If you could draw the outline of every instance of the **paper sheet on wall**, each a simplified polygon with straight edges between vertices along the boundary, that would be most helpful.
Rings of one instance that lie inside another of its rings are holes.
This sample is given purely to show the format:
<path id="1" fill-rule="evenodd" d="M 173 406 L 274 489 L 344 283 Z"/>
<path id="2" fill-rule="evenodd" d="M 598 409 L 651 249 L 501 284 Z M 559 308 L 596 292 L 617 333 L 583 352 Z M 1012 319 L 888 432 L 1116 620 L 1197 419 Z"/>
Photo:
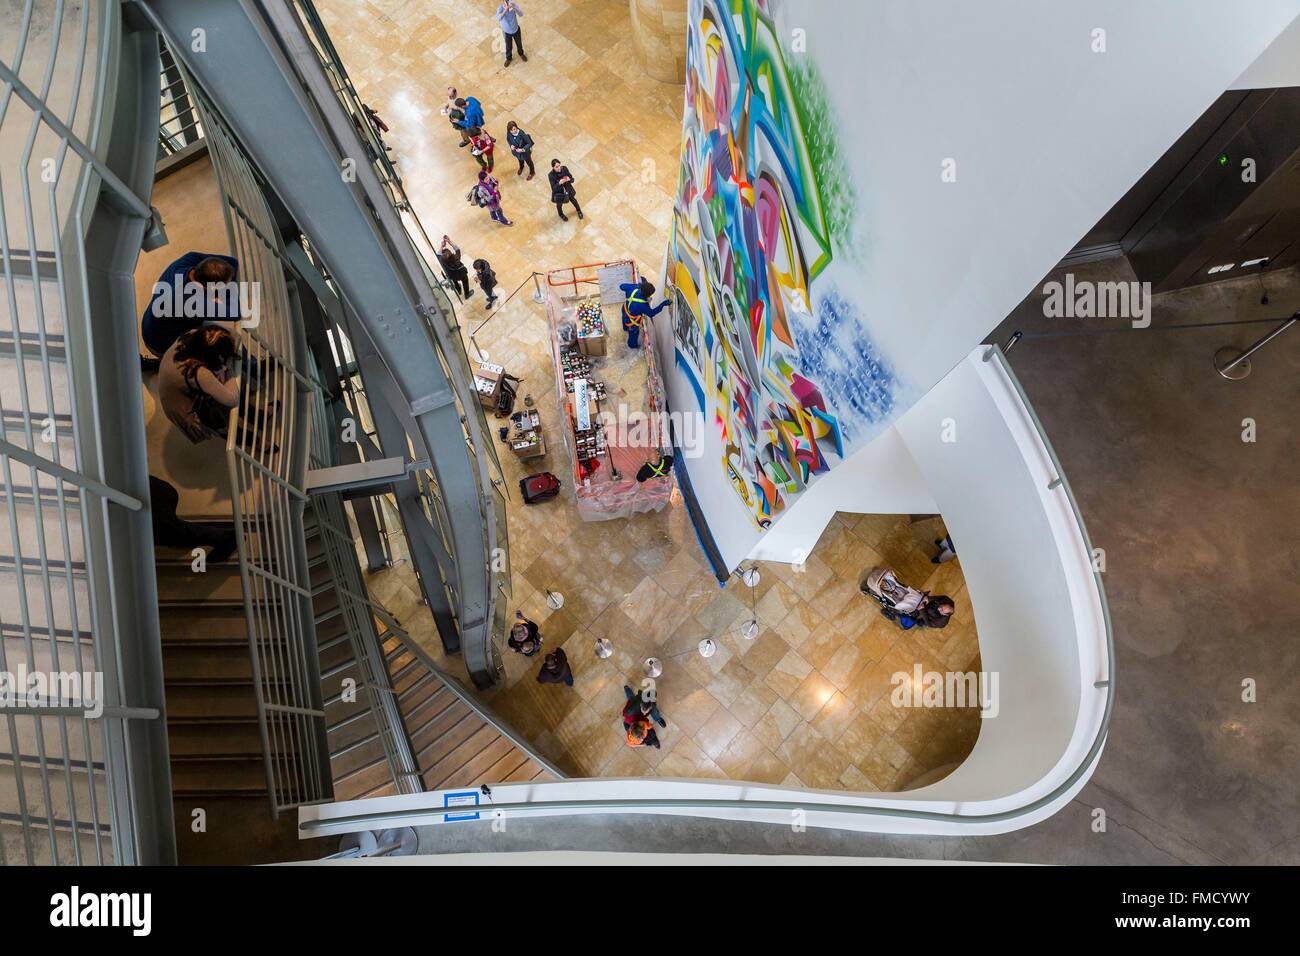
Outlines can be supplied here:
<path id="1" fill-rule="evenodd" d="M 634 265 L 629 261 L 603 267 L 596 270 L 602 304 L 621 303 L 625 297 L 619 287 L 622 284 L 634 282 Z"/>

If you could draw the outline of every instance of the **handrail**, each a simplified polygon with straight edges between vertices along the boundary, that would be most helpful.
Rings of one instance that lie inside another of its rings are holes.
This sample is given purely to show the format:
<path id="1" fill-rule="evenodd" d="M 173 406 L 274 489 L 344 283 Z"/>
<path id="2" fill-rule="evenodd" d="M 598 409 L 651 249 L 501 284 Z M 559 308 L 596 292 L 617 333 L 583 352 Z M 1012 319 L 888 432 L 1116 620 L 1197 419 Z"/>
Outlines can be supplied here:
<path id="1" fill-rule="evenodd" d="M 147 45 L 130 42 L 119 3 L 92 2 L 58 7 L 33 30 L 32 3 L 4 23 L 15 39 L 0 54 L 0 124 L 15 98 L 31 111 L 9 114 L 1 164 L 5 173 L 8 228 L 0 228 L 0 359 L 4 398 L 0 400 L 0 500 L 10 531 L 0 536 L 0 576 L 7 594 L 0 607 L 0 672 L 18 666 L 96 680 L 67 695 L 23 695 L 0 712 L 11 750 L 0 762 L 9 785 L 0 789 L 0 864 L 175 863 L 165 729 L 161 716 L 163 691 L 144 459 L 145 437 L 138 377 L 121 361 L 122 347 L 136 351 L 131 276 L 86 258 L 91 250 L 114 250 L 128 257 L 139 249 L 148 219 L 149 146 L 156 132 L 148 115 L 122 108 L 156 68 Z M 54 441 L 44 441 L 44 427 L 55 422 Z"/>
<path id="2" fill-rule="evenodd" d="M 307 356 L 301 321 L 285 284 L 285 261 L 272 215 L 244 150 L 184 62 L 176 65 L 202 124 L 220 194 L 230 252 L 239 262 L 239 282 L 257 285 L 257 316 L 239 316 L 243 385 L 239 406 L 231 410 L 226 437 L 226 452 L 250 655 L 269 800 L 273 818 L 282 810 L 329 798 L 332 788 L 303 525 L 309 411 L 314 384 L 303 372 Z"/>
<path id="3" fill-rule="evenodd" d="M 380 605 L 367 601 L 372 610 L 384 623 L 389 632 L 429 670 L 436 675 L 453 695 L 514 744 L 516 748 L 524 752 L 558 778 L 564 779 L 568 776 L 532 746 L 524 737 L 482 705 L 452 676 L 438 666 L 410 635 L 395 617 Z"/>
<path id="4" fill-rule="evenodd" d="M 361 613 L 361 607 L 372 604 L 348 585 L 357 584 L 361 589 L 359 568 L 352 540 L 341 528 L 347 526 L 339 495 L 334 493 L 313 496 L 313 510 L 355 661 L 367 690 L 367 704 L 379 734 L 379 739 L 395 785 L 400 793 L 416 793 L 424 789 L 405 726 L 396 703 L 390 677 L 382 651 L 382 637 L 376 633 L 373 620 Z"/>
<path id="5" fill-rule="evenodd" d="M 925 810 L 902 806 L 878 806 L 812 799 L 788 800 L 753 800 L 699 797 L 681 798 L 629 797 L 593 799 L 542 800 L 510 803 L 493 803 L 483 808 L 495 815 L 505 816 L 572 811 L 663 810 L 821 812 L 867 818 L 889 818 L 941 824 L 994 824 L 1023 818 L 1053 804 L 1071 791 L 1092 768 L 1104 747 L 1114 706 L 1114 643 L 1112 623 L 1099 570 L 1092 570 L 1104 624 L 1106 675 L 1092 683 L 1093 689 L 1106 695 L 1098 729 L 1086 753 L 1069 775 L 1049 792 L 1021 806 L 995 812 L 970 814 Z M 1080 509 L 1055 452 L 1041 422 L 998 346 L 991 344 L 983 357 L 984 361 L 996 361 L 1034 427 L 1058 480 L 1051 485 L 1065 496 L 1088 554 L 1093 549 Z M 463 808 L 429 806 L 350 813 L 299 822 L 300 833 L 309 834 L 324 830 L 372 829 L 371 824 L 453 815 L 464 812 Z M 685 781 L 700 784 L 727 784 L 731 781 Z M 863 795 L 846 792 L 839 797 L 845 800 Z M 536 793 L 548 785 L 535 785 L 529 793 Z M 746 787 L 767 785 L 735 783 Z"/>
<path id="6" fill-rule="evenodd" d="M 1249 358 L 1275 338 L 1279 336 L 1300 321 L 1300 311 L 1283 321 L 1275 328 L 1260 338 L 1230 361 L 1220 365 L 1216 355 L 1216 369 L 1220 375 L 1226 379 L 1240 378 L 1248 374 L 1250 369 Z M 1241 365 L 1246 362 L 1242 375 L 1234 376 L 1228 372 Z M 1220 351 L 1230 353 L 1233 349 L 1227 348 Z"/>

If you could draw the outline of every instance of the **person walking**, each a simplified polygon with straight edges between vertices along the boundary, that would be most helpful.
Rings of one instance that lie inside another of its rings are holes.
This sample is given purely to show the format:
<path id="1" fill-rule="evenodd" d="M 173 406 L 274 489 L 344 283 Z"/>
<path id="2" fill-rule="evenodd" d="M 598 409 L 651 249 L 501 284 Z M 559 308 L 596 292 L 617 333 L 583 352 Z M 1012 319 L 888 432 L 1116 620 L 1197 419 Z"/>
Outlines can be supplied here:
<path id="1" fill-rule="evenodd" d="M 627 296 L 622 309 L 622 326 L 627 335 L 627 345 L 629 349 L 635 349 L 639 347 L 641 333 L 647 320 L 657 315 L 669 303 L 666 299 L 653 308 L 648 304 L 655 293 L 655 286 L 643 277 L 638 283 L 626 283 L 620 285 L 620 290 Z"/>
<path id="2" fill-rule="evenodd" d="M 460 105 L 461 99 L 456 88 L 450 86 L 446 89 L 447 101 L 441 109 L 441 113 L 448 118 L 450 124 L 461 136 L 461 148 L 469 145 L 468 128 L 465 119 L 465 109 Z"/>
<path id="3" fill-rule="evenodd" d="M 484 129 L 478 127 L 470 130 L 471 144 L 471 153 L 484 171 L 492 172 L 494 168 L 494 151 L 495 139 Z"/>
<path id="4" fill-rule="evenodd" d="M 492 219 L 506 226 L 512 226 L 513 222 L 506 218 L 501 206 L 501 196 L 498 181 L 489 175 L 486 170 L 480 170 L 477 183 L 471 192 L 471 197 L 480 206 L 488 209 Z"/>
<path id="5" fill-rule="evenodd" d="M 473 291 L 470 287 L 467 267 L 462 261 L 460 248 L 450 240 L 448 236 L 444 235 L 441 240 L 437 255 L 445 275 L 460 298 L 465 299 L 472 297 Z"/>
<path id="6" fill-rule="evenodd" d="M 489 263 L 483 259 L 477 259 L 473 261 L 476 279 L 486 296 L 485 309 L 491 309 L 498 297 L 494 291 L 497 284 L 497 278 Z"/>
<path id="7" fill-rule="evenodd" d="M 512 62 L 512 46 L 517 47 L 520 59 L 527 63 L 528 58 L 524 50 L 522 39 L 522 32 L 518 21 L 523 13 L 518 3 L 511 0 L 505 0 L 497 7 L 496 16 L 504 35 L 506 60 L 504 65 L 508 67 Z"/>
<path id="8" fill-rule="evenodd" d="M 571 172 L 557 159 L 552 159 L 551 170 L 548 176 L 552 192 L 552 201 L 555 205 L 560 219 L 564 221 L 569 221 L 563 211 L 563 204 L 568 203 L 573 205 L 579 219 L 583 219 L 584 215 L 577 201 Z"/>
<path id="9" fill-rule="evenodd" d="M 507 139 L 511 150 L 519 163 L 517 175 L 522 175 L 526 163 L 529 171 L 526 180 L 532 180 L 535 175 L 535 169 L 532 157 L 533 139 L 512 120 L 507 124 Z"/>
<path id="10" fill-rule="evenodd" d="M 625 724 L 632 722 L 639 714 L 653 720 L 662 727 L 666 727 L 666 722 L 659 710 L 656 702 L 649 697 L 645 691 L 639 692 L 634 691 L 630 686 L 624 685 L 624 690 L 627 701 L 623 710 L 623 720 Z"/>
<path id="11" fill-rule="evenodd" d="M 623 685 L 627 702 L 622 712 L 622 718 L 627 740 L 628 746 L 652 746 L 658 749 L 662 746 L 650 721 L 658 723 L 660 727 L 666 727 L 666 721 L 660 713 L 655 702 L 644 693 L 635 693 L 629 685 Z"/>
<path id="12" fill-rule="evenodd" d="M 563 649 L 558 648 L 545 656 L 543 664 L 538 673 L 536 679 L 539 684 L 557 684 L 562 683 L 570 687 L 574 684 L 573 674 Z"/>

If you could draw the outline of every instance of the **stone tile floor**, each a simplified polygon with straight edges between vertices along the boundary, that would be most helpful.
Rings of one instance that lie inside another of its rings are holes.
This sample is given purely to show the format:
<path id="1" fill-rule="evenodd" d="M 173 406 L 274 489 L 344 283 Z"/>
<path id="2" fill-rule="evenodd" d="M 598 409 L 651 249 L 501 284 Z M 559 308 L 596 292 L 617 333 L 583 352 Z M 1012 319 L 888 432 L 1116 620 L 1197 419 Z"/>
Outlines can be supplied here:
<path id="1" fill-rule="evenodd" d="M 508 509 L 514 605 L 540 624 L 546 648 L 564 647 L 576 675 L 573 689 L 534 681 L 541 660 L 505 653 L 505 680 L 486 694 L 491 707 L 570 775 L 720 777 L 848 790 L 895 790 L 938 779 L 970 753 L 980 726 L 975 709 L 895 709 L 889 702 L 890 676 L 921 662 L 926 670 L 979 670 L 979 646 L 959 564 L 931 565 L 932 540 L 943 533 L 939 518 L 837 514 L 800 571 L 778 563 L 759 563 L 761 581 L 752 591 L 734 577 L 721 588 L 707 568 L 683 506 L 602 524 L 582 522 L 569 494 L 537 508 L 523 507 L 515 493 Z M 650 80 L 638 69 L 626 3 L 558 0 L 529 8 L 524 27 L 530 61 L 504 68 L 489 4 L 469 9 L 458 0 L 323 1 L 321 13 L 361 96 L 384 117 L 407 192 L 433 240 L 448 232 L 469 260 L 487 257 L 499 276 L 503 296 L 523 283 L 527 288 L 474 336 L 476 345 L 518 377 L 543 414 L 550 454 L 525 468 L 500 446 L 508 488 L 526 471 L 567 472 L 543 309 L 528 297 L 530 274 L 581 263 L 631 258 L 652 277 L 663 261 L 675 183 L 682 89 Z M 463 200 L 478 168 L 439 113 L 448 84 L 483 100 L 489 130 L 499 139 L 497 172 L 513 227 L 499 226 Z M 856 588 L 863 571 L 881 562 L 894 566 L 908 584 L 955 597 L 957 618 L 943 631 L 903 632 L 882 618 Z M 653 654 L 664 662 L 657 688 L 667 726 L 661 750 L 626 747 L 621 732 L 622 685 L 639 683 L 642 659 Z M 369 576 L 372 590 L 437 659 L 442 651 L 408 563 Z M 586 220 L 559 221 L 544 174 L 554 156 L 572 169 Z M 508 119 L 518 121 L 536 140 L 537 180 L 517 178 L 503 138 Z M 468 332 L 487 316 L 479 292 L 459 310 Z M 616 653 L 602 661 L 592 651 L 598 636 L 611 639 Z M 700 658 L 696 645 L 708 635 L 719 645 L 712 659 Z M 564 608 L 552 612 L 543 598 L 548 589 L 565 594 Z M 762 629 L 751 643 L 739 631 L 753 613 Z"/>

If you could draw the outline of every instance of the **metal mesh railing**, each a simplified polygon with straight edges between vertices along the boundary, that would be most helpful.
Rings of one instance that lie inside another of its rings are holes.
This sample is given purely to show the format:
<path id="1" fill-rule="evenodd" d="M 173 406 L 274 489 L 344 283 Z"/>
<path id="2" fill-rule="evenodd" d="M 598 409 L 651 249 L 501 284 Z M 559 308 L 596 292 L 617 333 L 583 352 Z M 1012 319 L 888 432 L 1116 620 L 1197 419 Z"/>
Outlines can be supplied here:
<path id="1" fill-rule="evenodd" d="M 321 19 L 310 0 L 290 0 L 333 90 L 363 141 L 370 162 L 400 219 L 438 308 L 450 326 L 453 355 L 444 354 L 441 336 L 426 313 L 431 337 L 448 380 L 455 380 L 450 363 L 454 362 L 470 376 L 472 367 L 456 317 L 455 308 L 430 263 L 435 254 L 433 244 L 409 201 L 396 168 L 381 137 L 349 77 Z M 465 440 L 471 461 L 485 451 L 487 476 L 496 494 L 479 498 L 485 549 L 491 556 L 497 592 L 508 599 L 511 589 L 505 502 L 509 495 L 495 443 L 488 439 L 478 448 L 466 423 Z M 449 529 L 433 473 L 422 475 L 421 489 L 429 512 L 439 533 L 449 538 Z M 476 401 L 467 408 L 457 395 L 456 402 L 463 423 L 471 416 L 477 420 L 479 435 L 492 435 L 482 407 Z M 490 601 L 492 620 L 502 628 L 489 631 L 489 642 L 504 639 L 505 616 L 498 607 L 502 602 L 500 597 Z M 453 611 L 460 607 L 452 585 L 448 585 Z M 495 528 L 495 540 L 489 541 L 489 528 Z"/>
<path id="2" fill-rule="evenodd" d="M 160 98 L 159 157 L 173 156 L 200 142 L 203 137 L 203 128 L 182 74 L 165 42 L 160 40 Z"/>
<path id="3" fill-rule="evenodd" d="M 242 393 L 239 407 L 231 412 L 227 438 L 227 457 L 239 546 L 243 590 L 268 785 L 273 813 L 330 797 L 329 767 L 302 518 L 307 499 L 304 487 L 311 407 L 316 386 L 304 373 L 306 352 L 301 325 L 285 279 L 286 264 L 275 223 L 254 169 L 228 127 L 184 68 L 179 67 L 184 84 L 195 104 L 222 195 L 230 251 L 239 264 Z"/>
<path id="4" fill-rule="evenodd" d="M 152 552 L 120 515 L 143 510 L 141 499 L 116 487 L 101 453 L 106 434 L 127 446 L 143 434 L 143 421 L 110 421 L 97 400 L 93 354 L 113 336 L 112 306 L 91 296 L 85 241 L 100 187 L 111 203 L 137 217 L 148 216 L 148 206 L 107 166 L 106 116 L 111 114 L 113 56 L 121 37 L 120 8 L 116 3 L 27 3 L 0 6 L 0 409 L 0 668 L 6 685 L 0 695 L 0 863 L 55 864 L 127 863 L 141 861 L 132 798 L 134 786 L 126 723 L 160 719 L 160 711 L 124 699 L 122 670 L 135 662 L 131 644 L 147 638 L 129 623 L 139 599 L 120 560 L 147 566 Z M 115 386 L 139 388 L 125 378 Z"/>
<path id="5" fill-rule="evenodd" d="M 347 532 L 349 526 L 339 495 L 332 493 L 313 496 L 313 510 L 343 621 L 366 698 L 393 780 L 400 793 L 418 793 L 424 789 L 410 745 L 386 664 L 380 636 L 376 630 L 374 613 L 361 577 L 353 540 Z"/>

